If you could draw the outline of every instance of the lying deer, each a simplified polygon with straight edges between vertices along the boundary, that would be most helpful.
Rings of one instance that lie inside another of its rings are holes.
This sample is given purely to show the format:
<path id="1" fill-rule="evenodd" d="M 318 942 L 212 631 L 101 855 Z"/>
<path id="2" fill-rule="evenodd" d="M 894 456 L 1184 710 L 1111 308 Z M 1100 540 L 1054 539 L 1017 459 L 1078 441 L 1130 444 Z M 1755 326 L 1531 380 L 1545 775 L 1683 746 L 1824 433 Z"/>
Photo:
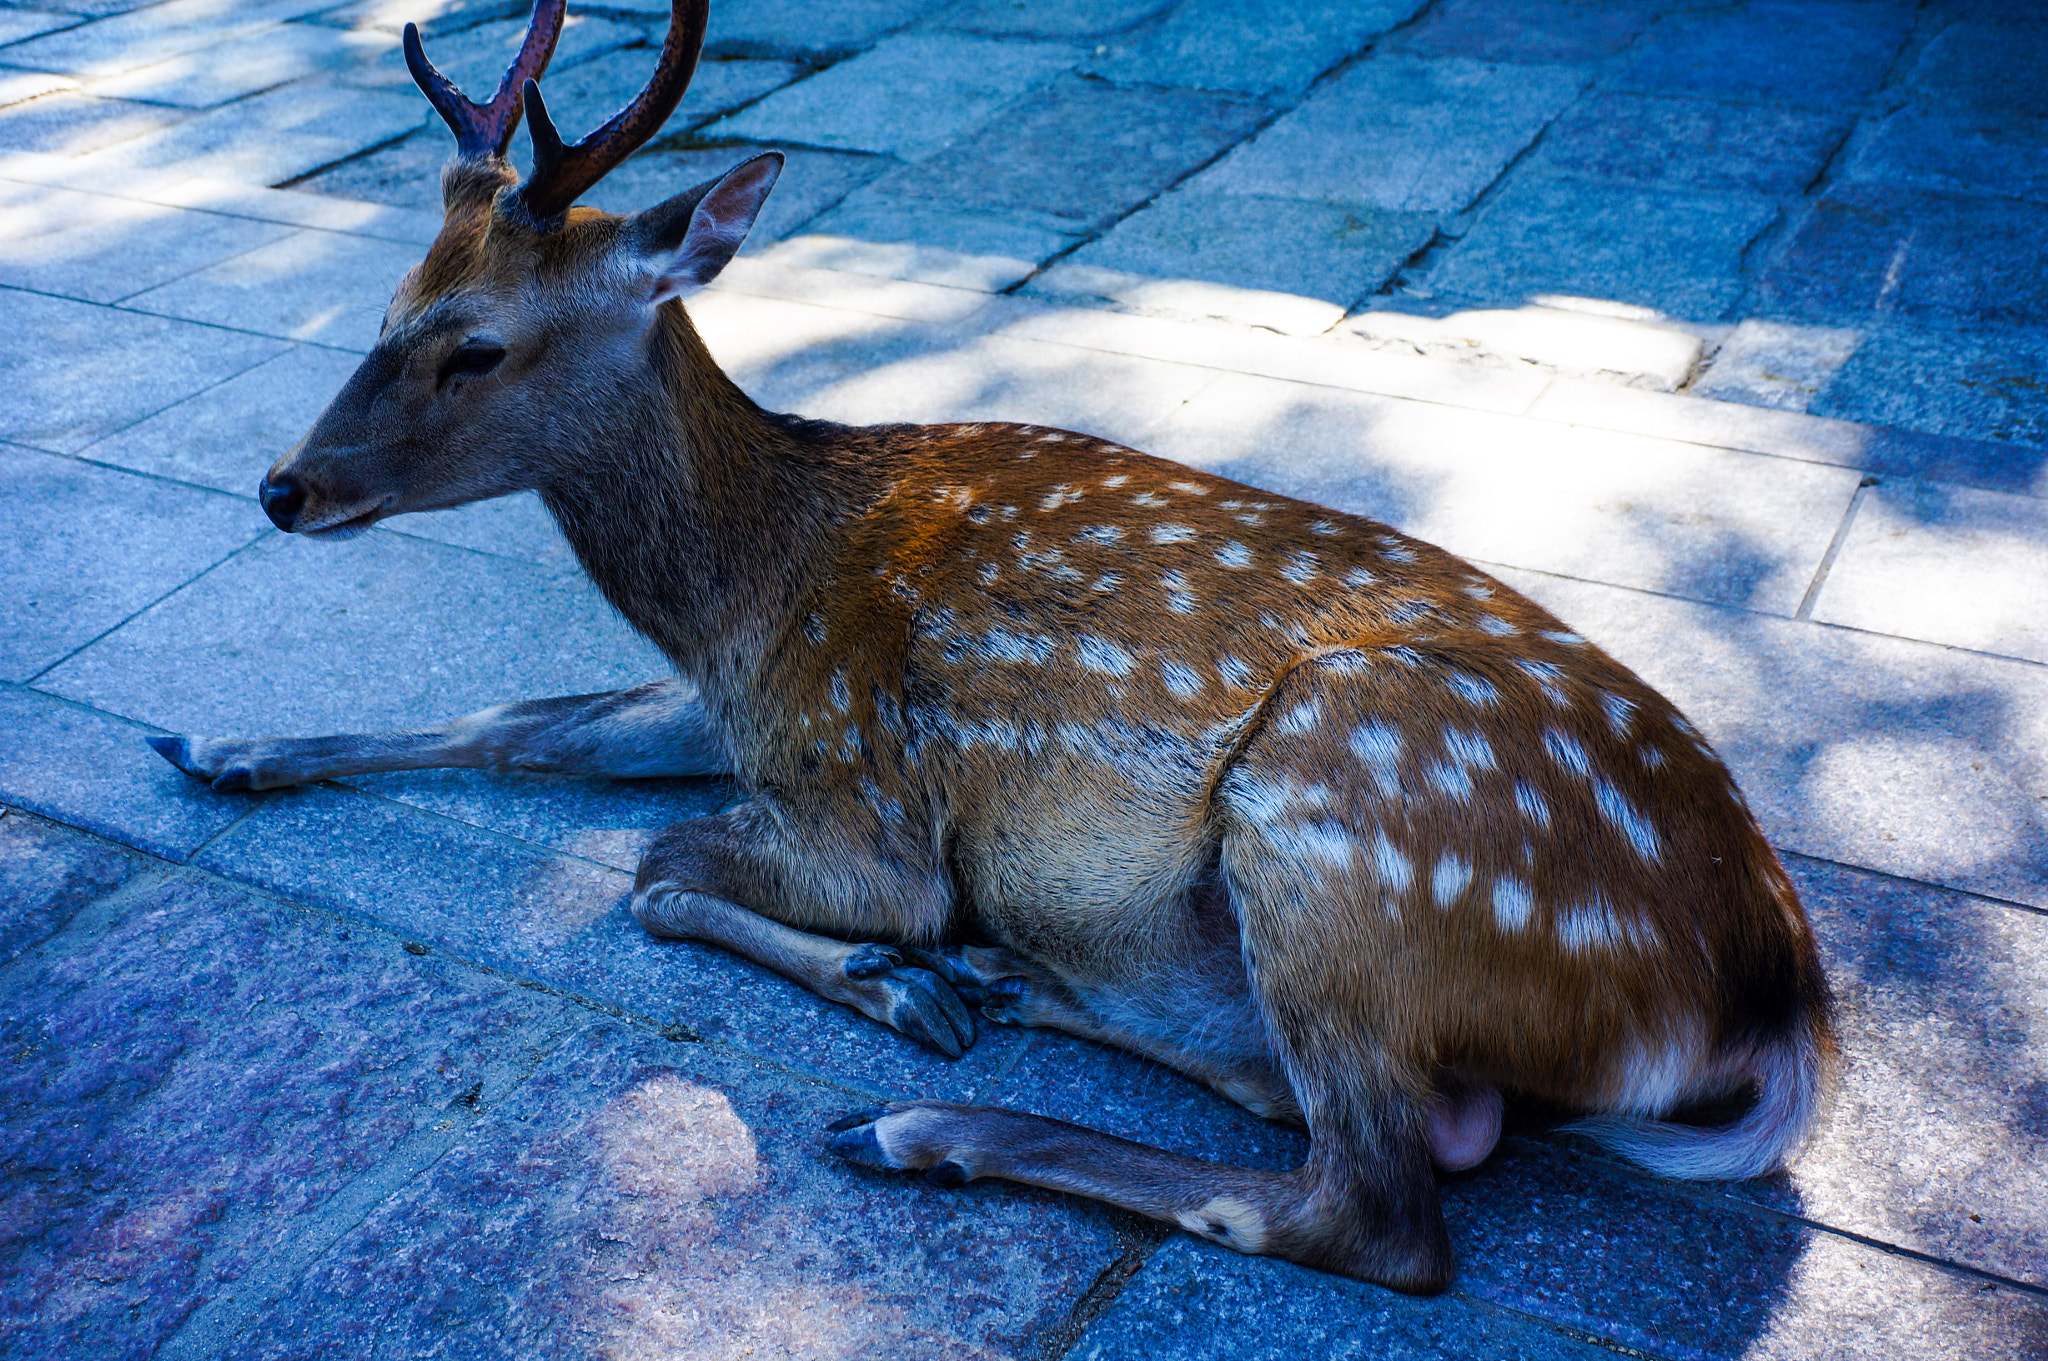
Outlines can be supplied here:
<path id="1" fill-rule="evenodd" d="M 976 1023 L 1050 1027 L 1146 1055 L 1312 1137 L 1305 1166 L 1282 1174 L 1201 1162 L 1037 1115 L 923 1100 L 862 1111 L 834 1124 L 833 1150 L 871 1167 L 920 1170 L 941 1186 L 992 1176 L 1106 1200 L 1223 1244 L 1417 1292 L 1441 1288 L 1452 1268 L 1432 1167 L 1471 1168 L 1498 1140 L 1504 1091 L 1582 1111 L 1578 1129 L 1666 1176 L 1739 1179 L 1772 1170 L 1806 1134 L 1836 1052 L 1828 989 L 1795 891 L 1715 755 L 1668 701 L 1530 601 L 1447 553 L 1380 524 L 1236 484 L 1078 433 L 1006 423 L 852 428 L 762 411 L 718 368 L 678 300 L 715 278 L 739 248 L 783 164 L 774 152 L 628 218 L 573 204 L 661 126 L 684 92 L 703 38 L 706 0 L 678 0 L 652 83 L 589 138 L 564 146 L 535 86 L 562 26 L 564 0 L 539 0 L 524 46 L 488 105 L 464 99 L 404 33 L 412 74 L 457 135 L 439 238 L 392 298 L 378 343 L 306 437 L 261 482 L 261 504 L 280 530 L 338 540 L 388 517 L 536 489 L 604 596 L 670 658 L 680 676 L 617 693 L 510 703 L 429 731 L 303 739 L 153 738 L 168 760 L 223 789 L 265 789 L 373 771 L 443 766 L 620 777 L 731 774 L 745 801 L 660 832 L 640 863 L 631 908 L 650 933 L 720 945 L 953 1057 L 975 1041 Z M 1665 1117 L 1748 1091 L 1748 1113 L 1711 1128 Z M 535 169 L 521 182 L 503 157 L 523 108 L 531 119 Z"/>

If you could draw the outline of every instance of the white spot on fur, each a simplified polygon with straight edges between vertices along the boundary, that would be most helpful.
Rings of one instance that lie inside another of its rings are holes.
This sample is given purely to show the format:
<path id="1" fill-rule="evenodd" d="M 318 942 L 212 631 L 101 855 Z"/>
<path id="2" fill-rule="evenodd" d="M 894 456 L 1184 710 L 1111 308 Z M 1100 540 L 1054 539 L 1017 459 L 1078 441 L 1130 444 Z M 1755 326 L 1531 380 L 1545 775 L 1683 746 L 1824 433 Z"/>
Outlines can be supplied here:
<path id="1" fill-rule="evenodd" d="M 1439 858 L 1432 875 L 1432 891 L 1438 907 L 1446 909 L 1452 906 L 1470 884 L 1472 877 L 1472 867 L 1455 854 L 1447 853 Z"/>
<path id="2" fill-rule="evenodd" d="M 1102 544 L 1114 544 L 1122 538 L 1124 531 L 1119 527 L 1112 525 L 1098 525 L 1084 528 L 1074 537 L 1078 543 L 1083 541 Z"/>
<path id="3" fill-rule="evenodd" d="M 1592 765 L 1583 747 L 1574 739 L 1554 729 L 1546 729 L 1543 740 L 1546 751 L 1560 766 L 1583 778 L 1592 776 Z"/>
<path id="4" fill-rule="evenodd" d="M 850 709 L 851 702 L 850 689 L 846 675 L 843 671 L 836 671 L 830 679 L 830 689 L 833 706 L 842 714 L 847 713 Z"/>
<path id="5" fill-rule="evenodd" d="M 1541 632 L 1540 636 L 1560 645 L 1576 647 L 1584 646 L 1586 641 L 1583 637 L 1572 632 L 1564 631 L 1552 631 L 1546 630 Z"/>
<path id="6" fill-rule="evenodd" d="M 985 563 L 979 570 L 977 576 L 981 585 L 985 587 L 992 585 L 998 578 L 1000 573 L 1000 566 L 993 562 Z"/>
<path id="7" fill-rule="evenodd" d="M 1621 933 L 1610 906 L 1597 892 L 1589 902 L 1577 904 L 1559 913 L 1556 922 L 1557 939 L 1564 948 L 1581 951 L 1613 945 L 1621 939 Z"/>
<path id="8" fill-rule="evenodd" d="M 1653 746 L 1643 746 L 1638 749 L 1639 759 L 1646 770 L 1654 771 L 1662 769 L 1666 763 L 1666 759 L 1661 749 Z"/>
<path id="9" fill-rule="evenodd" d="M 1491 708 L 1497 702 L 1498 692 L 1495 686 L 1485 679 L 1466 672 L 1453 669 L 1446 678 L 1446 685 L 1464 701 L 1476 707 Z"/>
<path id="10" fill-rule="evenodd" d="M 1543 830 L 1550 826 L 1551 815 L 1546 801 L 1538 791 L 1525 783 L 1518 781 L 1515 786 L 1516 805 L 1523 815 Z"/>
<path id="11" fill-rule="evenodd" d="M 1250 566 L 1253 559 L 1252 551 L 1238 541 L 1229 541 L 1215 551 L 1215 558 L 1221 565 L 1232 568 L 1244 568 Z"/>
<path id="12" fill-rule="evenodd" d="M 826 625 L 821 616 L 814 611 L 806 615 L 803 625 L 803 632 L 808 641 L 815 645 L 823 644 L 826 636 Z"/>
<path id="13" fill-rule="evenodd" d="M 1122 676 L 1129 674 L 1133 664 L 1132 657 L 1125 649 L 1107 640 L 1084 634 L 1077 639 L 1077 650 L 1081 665 L 1088 670 L 1103 674 Z"/>
<path id="14" fill-rule="evenodd" d="M 1352 568 L 1346 572 L 1343 578 L 1345 584 L 1358 590 L 1372 585 L 1378 581 L 1378 577 L 1373 573 L 1363 568 Z"/>
<path id="15" fill-rule="evenodd" d="M 1478 600 L 1487 600 L 1492 598 L 1494 593 L 1490 586 L 1480 581 L 1475 580 L 1466 584 L 1463 589 L 1466 594 Z"/>
<path id="16" fill-rule="evenodd" d="M 1120 575 L 1113 573 L 1103 573 L 1091 585 L 1091 590 L 1098 593 L 1113 593 L 1122 583 L 1123 579 Z"/>
<path id="17" fill-rule="evenodd" d="M 1374 718 L 1354 730 L 1350 738 L 1351 749 L 1366 766 L 1383 797 L 1393 799 L 1400 791 L 1398 768 L 1403 748 L 1400 731 Z"/>
<path id="18" fill-rule="evenodd" d="M 1140 492 L 1131 497 L 1132 503 L 1143 507 L 1154 508 L 1164 507 L 1170 504 L 1168 500 L 1150 492 Z"/>
<path id="19" fill-rule="evenodd" d="M 990 631 L 978 645 L 983 655 L 992 660 L 1035 665 L 1042 665 L 1051 658 L 1057 646 L 1052 639 L 1044 635 L 1017 635 L 1003 629 L 995 629 Z"/>
<path id="20" fill-rule="evenodd" d="M 1476 622 L 1480 631 L 1494 637 L 1512 636 L 1518 632 L 1516 626 L 1494 614 L 1484 613 Z"/>
<path id="21" fill-rule="evenodd" d="M 1242 512 L 1233 517 L 1242 523 L 1251 526 L 1258 526 L 1264 524 L 1264 516 L 1254 512 Z"/>
<path id="22" fill-rule="evenodd" d="M 1444 744 L 1447 754 L 1468 769 L 1481 770 L 1492 770 L 1496 768 L 1495 754 L 1488 740 L 1481 734 L 1449 729 L 1444 734 Z"/>
<path id="23" fill-rule="evenodd" d="M 1320 519 L 1312 522 L 1307 526 L 1310 532 L 1322 535 L 1335 535 L 1340 532 L 1337 526 L 1332 522 L 1326 519 Z"/>
<path id="24" fill-rule="evenodd" d="M 1412 881 L 1412 866 L 1410 860 L 1388 840 L 1383 829 L 1376 829 L 1370 856 L 1372 867 L 1383 884 L 1396 894 L 1404 893 Z"/>
<path id="25" fill-rule="evenodd" d="M 1202 497 L 1208 495 L 1210 489 L 1204 486 L 1185 481 L 1176 481 L 1168 484 L 1168 489 Z"/>
<path id="26" fill-rule="evenodd" d="M 1160 665 L 1163 680 L 1169 691 L 1181 699 L 1191 698 L 1202 691 L 1204 683 L 1199 673 L 1179 662 L 1164 660 Z"/>
<path id="27" fill-rule="evenodd" d="M 1313 697 L 1295 706 L 1275 721 L 1274 730 L 1283 734 L 1296 735 L 1312 731 L 1321 720 L 1321 703 Z"/>
<path id="28" fill-rule="evenodd" d="M 1595 799 L 1602 813 L 1625 836 L 1641 858 L 1655 864 L 1661 855 L 1661 842 L 1653 826 L 1620 791 L 1603 778 L 1594 781 Z"/>
<path id="29" fill-rule="evenodd" d="M 1244 690 L 1252 688 L 1252 671 L 1243 661 L 1231 654 L 1226 654 L 1217 659 L 1216 665 L 1220 676 L 1225 683 L 1233 688 Z"/>
<path id="30" fill-rule="evenodd" d="M 1315 554 L 1300 550 L 1290 553 L 1281 570 L 1281 575 L 1297 585 L 1307 586 L 1318 577 L 1318 561 Z"/>
<path id="31" fill-rule="evenodd" d="M 1460 802 L 1468 801 L 1473 791 L 1473 785 L 1470 776 L 1463 767 L 1448 761 L 1431 763 L 1424 769 L 1424 777 L 1444 795 Z"/>
<path id="32" fill-rule="evenodd" d="M 1102 479 L 1100 485 L 1108 489 L 1114 489 L 1122 487 L 1128 480 L 1128 475 L 1122 474 L 1116 474 Z"/>
<path id="33" fill-rule="evenodd" d="M 1382 536 L 1376 541 L 1387 559 L 1398 563 L 1409 564 L 1417 560 L 1413 550 L 1398 540 L 1390 537 Z"/>
<path id="34" fill-rule="evenodd" d="M 1195 530 L 1185 525 L 1173 523 L 1154 525 L 1148 533 L 1154 544 L 1170 544 L 1192 541 L 1196 536 Z"/>
<path id="35" fill-rule="evenodd" d="M 1520 880 L 1511 876 L 1503 876 L 1494 883 L 1492 896 L 1494 913 L 1497 923 L 1503 931 L 1516 931 L 1526 926 L 1533 910 L 1533 899 L 1529 887 Z"/>
<path id="36" fill-rule="evenodd" d="M 1614 735 L 1618 738 L 1625 738 L 1628 734 L 1638 707 L 1626 698 L 1607 692 L 1602 692 L 1600 702 L 1601 708 Z"/>

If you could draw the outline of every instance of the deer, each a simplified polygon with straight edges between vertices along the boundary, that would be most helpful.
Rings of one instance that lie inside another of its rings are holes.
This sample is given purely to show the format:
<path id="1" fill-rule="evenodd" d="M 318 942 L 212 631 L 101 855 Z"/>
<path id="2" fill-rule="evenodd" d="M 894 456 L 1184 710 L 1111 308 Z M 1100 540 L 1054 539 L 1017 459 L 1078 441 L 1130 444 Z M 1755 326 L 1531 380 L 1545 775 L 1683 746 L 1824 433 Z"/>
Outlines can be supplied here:
<path id="1" fill-rule="evenodd" d="M 402 39 L 413 78 L 455 134 L 439 235 L 390 300 L 376 344 L 307 434 L 261 478 L 260 505 L 281 532 L 338 541 L 393 515 L 536 491 L 602 596 L 673 664 L 673 674 L 621 692 L 511 702 L 419 731 L 298 738 L 151 737 L 162 757 L 220 790 L 266 790 L 377 771 L 445 767 L 619 778 L 727 775 L 739 801 L 655 834 L 639 863 L 629 909 L 653 936 L 719 946 L 954 1059 L 988 1026 L 1046 1027 L 1146 1056 L 1265 1118 L 1305 1126 L 1308 1152 L 1292 1171 L 1228 1167 L 1023 1111 L 917 1099 L 857 1110 L 828 1126 L 828 1148 L 851 1163 L 951 1186 L 990 1177 L 1103 1201 L 1228 1247 L 1421 1294 L 1443 1289 L 1455 1270 L 1436 1174 L 1476 1167 L 1496 1148 L 1508 1097 L 1570 1112 L 1573 1130 L 1660 1176 L 1736 1180 L 1774 1171 L 1808 1138 L 1840 1060 L 1831 992 L 1798 894 L 1719 756 L 1672 704 L 1607 654 L 1495 577 L 1394 527 L 1230 481 L 1074 431 L 1023 424 L 845 426 L 762 409 L 719 368 L 683 304 L 738 252 L 785 162 L 773 150 L 632 216 L 577 205 L 577 198 L 658 131 L 682 97 L 703 45 L 708 0 L 675 0 L 654 76 L 632 101 L 580 141 L 564 144 L 537 85 L 563 25 L 566 0 L 537 0 L 524 42 L 488 103 L 471 102 L 432 66 L 412 25 Z M 524 112 L 534 157 L 523 179 L 505 157 Z"/>

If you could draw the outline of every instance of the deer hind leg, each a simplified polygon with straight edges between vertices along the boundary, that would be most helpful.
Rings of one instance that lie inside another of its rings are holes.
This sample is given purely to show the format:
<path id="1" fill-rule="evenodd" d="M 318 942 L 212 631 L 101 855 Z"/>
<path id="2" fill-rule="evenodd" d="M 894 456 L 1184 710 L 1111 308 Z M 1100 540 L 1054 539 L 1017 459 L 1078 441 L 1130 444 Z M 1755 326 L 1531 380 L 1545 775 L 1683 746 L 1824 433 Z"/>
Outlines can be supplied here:
<path id="1" fill-rule="evenodd" d="M 944 977 L 985 1020 L 998 1025 L 1050 1029 L 1138 1054 L 1207 1086 L 1265 1119 L 1298 1124 L 1302 1118 L 1300 1108 L 1279 1065 L 1268 1057 L 1251 1057 L 1192 1041 L 1177 1043 L 1110 1018 L 1059 977 L 1017 953 L 1001 947 L 953 946 L 938 950 L 912 952 L 917 963 Z"/>
<path id="2" fill-rule="evenodd" d="M 263 790 L 373 772 L 447 767 L 620 778 L 727 774 L 730 767 L 696 690 L 672 677 L 623 691 L 502 704 L 433 728 L 399 732 L 246 739 L 181 736 L 150 737 L 149 744 L 172 765 L 223 790 Z"/>

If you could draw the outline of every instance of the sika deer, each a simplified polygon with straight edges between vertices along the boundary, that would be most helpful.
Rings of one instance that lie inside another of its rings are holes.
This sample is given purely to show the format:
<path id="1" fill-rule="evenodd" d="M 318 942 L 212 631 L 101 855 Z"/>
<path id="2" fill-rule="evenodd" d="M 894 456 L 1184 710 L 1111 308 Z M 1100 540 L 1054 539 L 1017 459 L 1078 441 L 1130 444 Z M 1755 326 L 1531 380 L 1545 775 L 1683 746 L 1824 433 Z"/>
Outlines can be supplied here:
<path id="1" fill-rule="evenodd" d="M 440 765 L 622 776 L 732 772 L 748 795 L 729 811 L 668 827 L 644 855 L 632 909 L 651 933 L 720 944 L 953 1056 L 984 1022 L 1057 1028 L 1147 1054 L 1271 1118 L 1305 1121 L 1313 1143 L 1305 1167 L 1285 1175 L 1207 1164 L 1034 1115 L 919 1100 L 855 1114 L 835 1124 L 832 1148 L 857 1163 L 923 1172 L 941 1185 L 994 1176 L 1107 1200 L 1227 1245 L 1421 1292 L 1442 1287 L 1452 1267 L 1431 1166 L 1471 1167 L 1495 1145 L 1504 1091 L 1580 1109 L 1583 1130 L 1659 1173 L 1744 1178 L 1773 1169 L 1807 1131 L 1836 1052 L 1828 990 L 1795 892 L 1714 753 L 1666 700 L 1528 600 L 1446 553 L 1379 524 L 1228 482 L 1077 433 L 1019 425 L 844 427 L 761 411 L 718 369 L 677 299 L 717 275 L 739 247 L 782 165 L 772 152 L 631 218 L 571 206 L 578 195 L 658 130 L 686 86 L 704 30 L 704 0 L 680 0 L 651 85 L 588 139 L 563 146 L 534 85 L 560 28 L 563 0 L 539 0 L 526 45 L 488 106 L 464 100 L 405 35 L 414 76 L 459 136 L 439 238 L 392 298 L 381 339 L 308 436 L 263 479 L 262 504 L 281 530 L 339 538 L 391 515 L 536 489 L 607 599 L 671 659 L 680 677 L 613 694 L 504 705 L 425 732 L 296 740 L 156 739 L 159 752 L 219 788 L 261 789 L 372 770 Z M 1748 1113 L 1715 1128 L 1666 1121 L 1674 1109 L 1754 1089 Z M 537 168 L 521 183 L 502 157 L 523 105 L 531 115 Z"/>

